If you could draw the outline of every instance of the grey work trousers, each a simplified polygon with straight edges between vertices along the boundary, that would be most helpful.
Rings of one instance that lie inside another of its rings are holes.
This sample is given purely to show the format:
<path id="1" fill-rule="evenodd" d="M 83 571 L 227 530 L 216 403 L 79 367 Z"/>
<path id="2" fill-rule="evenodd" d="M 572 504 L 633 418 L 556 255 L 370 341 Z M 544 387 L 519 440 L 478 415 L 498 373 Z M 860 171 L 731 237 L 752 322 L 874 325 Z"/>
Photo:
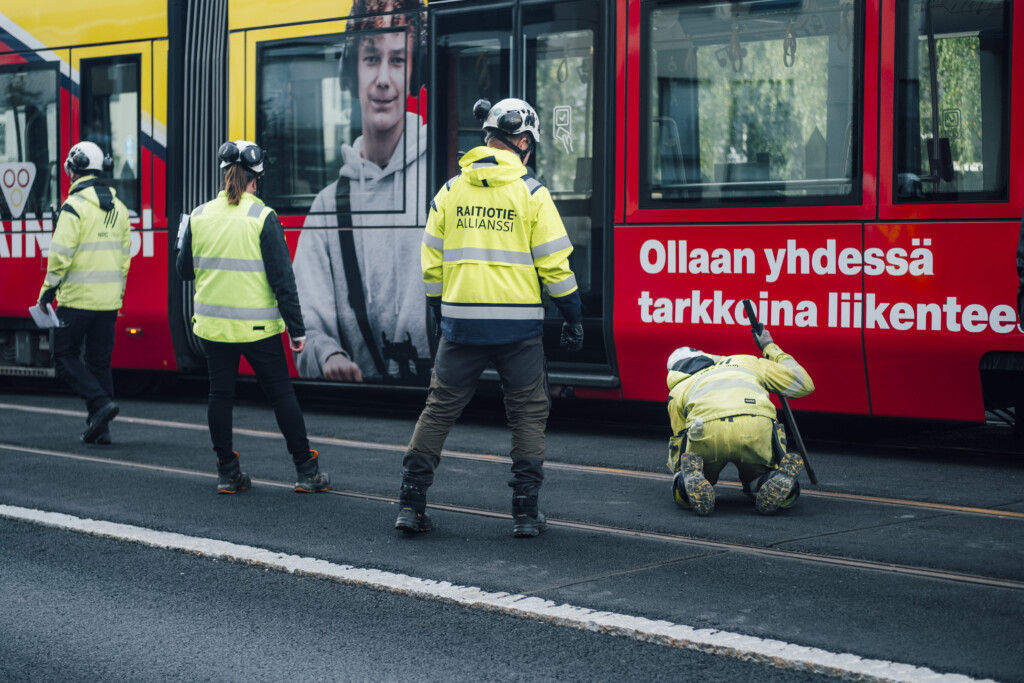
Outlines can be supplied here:
<path id="1" fill-rule="evenodd" d="M 493 362 L 501 380 L 508 424 L 512 434 L 510 455 L 513 461 L 514 487 L 539 488 L 542 473 L 536 471 L 539 467 L 517 467 L 517 461 L 535 461 L 539 465 L 545 454 L 545 429 L 550 407 L 544 356 L 540 336 L 514 343 L 488 346 L 473 346 L 454 343 L 443 338 L 439 345 L 426 404 L 416 425 L 403 465 L 403 483 L 429 487 L 433 480 L 433 470 L 439 465 L 442 448 L 450 430 L 473 395 L 481 374 L 489 362 Z"/>

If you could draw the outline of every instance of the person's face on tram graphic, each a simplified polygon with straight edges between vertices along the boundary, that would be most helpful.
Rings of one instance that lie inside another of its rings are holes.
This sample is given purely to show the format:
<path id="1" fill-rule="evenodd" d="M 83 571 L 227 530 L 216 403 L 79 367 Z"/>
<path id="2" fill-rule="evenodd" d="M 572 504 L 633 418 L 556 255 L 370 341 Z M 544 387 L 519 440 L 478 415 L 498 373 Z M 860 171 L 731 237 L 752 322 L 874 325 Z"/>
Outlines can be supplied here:
<path id="1" fill-rule="evenodd" d="M 408 59 L 411 52 L 411 34 L 403 31 L 378 34 L 360 40 L 357 51 L 357 70 L 358 96 L 362 114 L 364 143 L 368 157 L 372 159 L 378 155 L 370 147 L 390 147 L 382 151 L 389 157 L 403 131 L 404 118 L 410 75 Z"/>

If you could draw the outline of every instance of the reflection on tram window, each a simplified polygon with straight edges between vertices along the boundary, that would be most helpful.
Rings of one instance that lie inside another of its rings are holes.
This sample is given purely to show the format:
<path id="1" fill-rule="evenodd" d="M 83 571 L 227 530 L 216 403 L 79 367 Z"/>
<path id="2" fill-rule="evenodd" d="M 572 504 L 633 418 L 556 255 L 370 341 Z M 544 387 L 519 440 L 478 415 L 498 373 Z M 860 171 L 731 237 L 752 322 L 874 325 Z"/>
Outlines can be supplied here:
<path id="1" fill-rule="evenodd" d="M 646 161 L 641 168 L 646 181 L 645 204 L 654 207 L 678 202 L 815 203 L 851 203 L 859 197 L 859 96 L 855 76 L 859 71 L 863 2 L 823 0 L 813 3 L 754 2 L 729 4 L 718 2 L 661 3 L 646 12 L 643 68 L 647 84 L 643 96 Z"/>
<path id="2" fill-rule="evenodd" d="M 1007 196 L 1009 133 L 1009 56 L 1011 52 L 1011 3 L 1007 0 L 979 0 L 968 7 L 934 0 L 909 0 L 897 4 L 896 75 L 895 184 L 897 202 L 1005 200 Z"/>
<path id="3" fill-rule="evenodd" d="M 58 72 L 55 66 L 34 67 L 26 65 L 0 66 L 0 187 L 0 220 L 39 219 L 52 216 L 58 205 L 58 185 L 61 169 L 58 163 L 57 115 L 58 109 Z"/>
<path id="4" fill-rule="evenodd" d="M 96 143 L 113 161 L 113 167 L 107 182 L 113 187 L 132 215 L 138 216 L 140 212 L 140 166 L 137 142 L 140 138 L 140 56 L 134 55 L 109 58 L 83 60 L 80 71 L 82 84 L 80 138 Z"/>
<path id="5" fill-rule="evenodd" d="M 428 384 L 430 369 L 425 300 L 419 256 L 427 203 L 426 170 L 427 127 L 419 115 L 409 111 L 421 89 L 425 38 L 421 11 L 420 0 L 356 0 L 344 34 L 268 45 L 263 49 L 257 137 L 282 175 L 267 179 L 267 202 L 279 210 L 307 213 L 295 255 L 294 268 L 307 331 L 306 349 L 295 357 L 300 376 L 334 381 Z"/>

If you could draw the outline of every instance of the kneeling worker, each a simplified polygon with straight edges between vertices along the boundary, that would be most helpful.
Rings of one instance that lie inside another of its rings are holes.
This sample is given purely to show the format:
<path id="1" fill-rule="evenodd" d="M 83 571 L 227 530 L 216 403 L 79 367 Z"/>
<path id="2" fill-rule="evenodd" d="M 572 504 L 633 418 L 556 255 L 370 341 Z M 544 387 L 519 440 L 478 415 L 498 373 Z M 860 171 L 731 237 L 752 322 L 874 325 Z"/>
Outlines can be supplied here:
<path id="1" fill-rule="evenodd" d="M 792 399 L 807 396 L 814 391 L 813 382 L 805 370 L 773 341 L 767 329 L 754 336 L 764 354 L 764 359 L 749 355 L 716 356 L 688 347 L 677 348 L 669 357 L 667 382 L 670 389 L 669 414 L 674 435 L 670 438 L 668 468 L 675 473 L 673 491 L 676 502 L 700 515 L 708 515 L 714 510 L 715 496 L 713 487 L 727 463 L 735 463 L 745 494 L 754 500 L 756 510 L 762 514 L 774 514 L 778 509 L 791 507 L 801 492 L 797 478 L 803 467 L 801 455 L 786 452 L 785 430 L 776 421 L 776 410 L 769 397 L 771 391 Z"/>

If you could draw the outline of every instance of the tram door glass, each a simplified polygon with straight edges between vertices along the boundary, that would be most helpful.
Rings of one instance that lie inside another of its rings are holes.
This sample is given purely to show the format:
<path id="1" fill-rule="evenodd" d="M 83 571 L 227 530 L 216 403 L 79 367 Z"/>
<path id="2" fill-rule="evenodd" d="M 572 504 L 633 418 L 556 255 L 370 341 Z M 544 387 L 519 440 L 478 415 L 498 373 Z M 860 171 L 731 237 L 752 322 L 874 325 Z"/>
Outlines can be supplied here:
<path id="1" fill-rule="evenodd" d="M 860 71 L 863 1 L 823 0 L 814 3 L 766 1 L 740 2 L 681 2 L 674 0 L 644 4 L 642 52 L 642 132 L 646 161 L 640 168 L 646 185 L 641 203 L 648 209 L 684 205 L 844 204 L 859 201 L 859 93 L 856 76 Z"/>
<path id="2" fill-rule="evenodd" d="M 1008 85 L 1012 19 L 1010 0 L 979 0 L 969 3 L 951 3 L 938 0 L 909 0 L 897 3 L 896 44 L 896 73 L 895 182 L 896 200 L 903 203 L 930 202 L 998 201 L 1007 199 L 1008 182 L 1010 106 Z"/>
<path id="3" fill-rule="evenodd" d="M 39 219 L 53 215 L 59 203 L 59 178 L 62 171 L 58 158 L 58 71 L 54 66 L 39 67 L 20 64 L 0 67 L 0 180 L 3 184 L 3 191 L 0 195 L 0 220 Z"/>
<path id="4" fill-rule="evenodd" d="M 605 364 L 607 358 L 597 317 L 602 312 L 603 204 L 593 190 L 603 171 L 594 167 L 594 159 L 601 159 L 594 134 L 603 124 L 595 104 L 603 101 L 602 83 L 597 72 L 602 4 L 591 0 L 583 0 L 487 9 L 485 22 L 480 11 L 437 12 L 433 36 L 436 58 L 432 94 L 440 122 L 433 128 L 435 184 L 439 184 L 458 174 L 460 156 L 482 142 L 481 122 L 473 116 L 473 104 L 484 97 L 493 103 L 508 96 L 524 98 L 534 106 L 540 120 L 540 139 L 529 166 L 553 197 L 575 250 L 570 258 L 589 321 L 585 320 L 587 334 L 583 352 L 571 355 L 557 349 L 561 318 L 555 303 L 546 301 L 545 347 L 549 360 Z"/>
<path id="5" fill-rule="evenodd" d="M 118 56 L 120 57 L 82 60 L 81 73 L 81 103 L 80 140 L 95 142 L 107 154 L 111 156 L 113 163 L 107 182 L 113 187 L 132 215 L 140 215 L 140 163 L 139 158 L 140 120 L 140 58 L 136 56 Z"/>

